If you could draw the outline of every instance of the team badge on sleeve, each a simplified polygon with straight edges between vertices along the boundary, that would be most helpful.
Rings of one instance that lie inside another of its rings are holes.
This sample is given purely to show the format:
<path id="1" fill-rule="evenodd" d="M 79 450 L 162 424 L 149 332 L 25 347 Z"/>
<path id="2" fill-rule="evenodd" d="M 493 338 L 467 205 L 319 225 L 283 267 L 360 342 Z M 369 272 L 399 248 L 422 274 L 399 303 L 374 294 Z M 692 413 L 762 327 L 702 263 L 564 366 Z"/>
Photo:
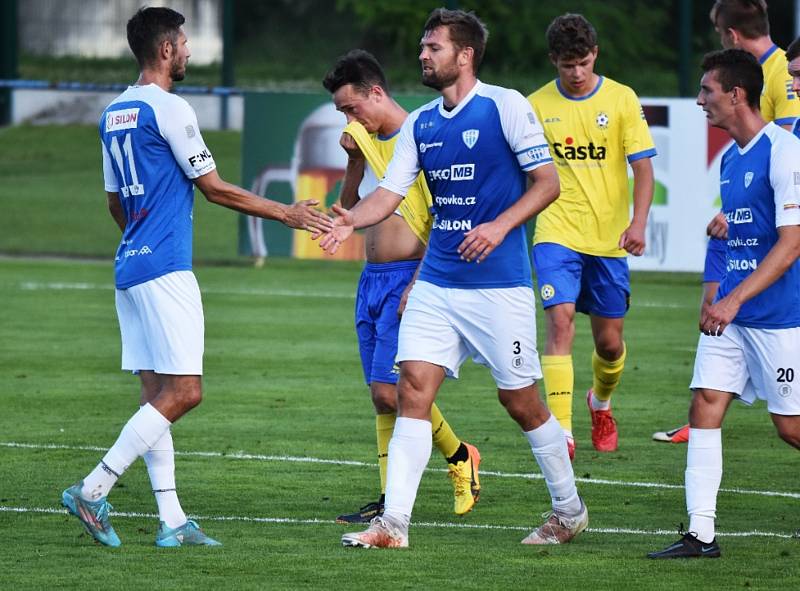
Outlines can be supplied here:
<path id="1" fill-rule="evenodd" d="M 540 291 L 542 299 L 545 301 L 552 299 L 555 295 L 555 290 L 553 286 L 549 284 L 546 284 L 541 287 Z"/>
<path id="2" fill-rule="evenodd" d="M 469 149 L 473 148 L 477 141 L 479 136 L 479 129 L 470 129 L 462 132 L 462 138 L 465 144 Z"/>

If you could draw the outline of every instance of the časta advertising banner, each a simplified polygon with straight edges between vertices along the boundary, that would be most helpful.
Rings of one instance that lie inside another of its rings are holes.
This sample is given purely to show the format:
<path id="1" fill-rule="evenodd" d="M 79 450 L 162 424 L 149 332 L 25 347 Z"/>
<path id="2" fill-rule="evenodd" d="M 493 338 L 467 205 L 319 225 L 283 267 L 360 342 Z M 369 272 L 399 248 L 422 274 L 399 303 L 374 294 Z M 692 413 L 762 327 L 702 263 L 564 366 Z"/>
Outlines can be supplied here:
<path id="1" fill-rule="evenodd" d="M 719 159 L 730 141 L 724 133 L 708 127 L 703 111 L 690 99 L 643 99 L 642 103 L 658 153 L 652 161 L 655 173 L 655 192 L 647 228 L 647 247 L 643 257 L 628 257 L 633 270 L 702 271 L 706 243 L 705 226 L 719 209 Z M 346 122 L 344 116 L 336 111 L 327 93 L 254 93 L 245 94 L 242 179 L 245 184 L 261 195 L 286 203 L 309 198 L 317 199 L 329 207 L 336 201 L 346 162 L 346 155 L 339 145 L 339 137 Z M 239 249 L 242 254 L 265 254 L 321 259 L 323 254 L 306 232 L 289 230 L 282 225 L 241 217 Z M 335 256 L 340 259 L 363 259 L 363 241 L 356 235 Z M 430 100 L 432 96 L 398 96 L 399 103 L 410 110 Z"/>

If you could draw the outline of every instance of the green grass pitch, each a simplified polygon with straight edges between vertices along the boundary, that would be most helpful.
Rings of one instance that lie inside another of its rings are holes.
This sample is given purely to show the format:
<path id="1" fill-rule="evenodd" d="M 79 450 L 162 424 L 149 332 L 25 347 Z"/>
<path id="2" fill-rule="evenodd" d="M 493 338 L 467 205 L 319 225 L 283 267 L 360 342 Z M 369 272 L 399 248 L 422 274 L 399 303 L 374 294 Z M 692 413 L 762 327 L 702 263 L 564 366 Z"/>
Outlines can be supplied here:
<path id="1" fill-rule="evenodd" d="M 137 405 L 137 379 L 119 371 L 119 348 L 110 263 L 3 258 L 0 262 L 0 458 L 0 527 L 7 541 L 0 557 L 0 585 L 7 589 L 74 588 L 113 582 L 113 588 L 378 588 L 548 588 L 649 589 L 697 586 L 704 588 L 790 588 L 797 582 L 799 542 L 788 537 L 797 529 L 797 455 L 775 437 L 764 408 L 733 408 L 724 434 L 726 471 L 719 503 L 720 532 L 724 558 L 693 562 L 648 562 L 643 554 L 673 541 L 678 523 L 685 520 L 682 485 L 685 447 L 650 442 L 651 431 L 679 424 L 684 417 L 694 344 L 698 289 L 695 276 L 634 274 L 632 309 L 626 326 L 630 360 L 614 403 L 622 434 L 618 454 L 597 454 L 590 449 L 588 417 L 580 393 L 589 386 L 589 326 L 580 318 L 576 343 L 576 473 L 590 512 L 590 529 L 572 545 L 539 549 L 518 544 L 547 508 L 546 491 L 534 461 L 520 433 L 498 404 L 488 371 L 468 363 L 460 380 L 447 382 L 438 400 L 459 436 L 479 446 L 484 457 L 481 502 L 466 518 L 455 518 L 443 460 L 434 453 L 420 489 L 408 551 L 362 551 L 338 546 L 344 527 L 333 524 L 335 516 L 375 497 L 378 483 L 374 459 L 374 418 L 360 371 L 351 317 L 358 265 L 272 259 L 264 269 L 204 266 L 196 269 L 204 299 L 207 323 L 204 403 L 175 425 L 178 485 L 183 504 L 224 547 L 166 550 L 153 547 L 157 520 L 144 466 L 140 461 L 125 474 L 110 498 L 120 515 L 113 519 L 124 546 L 114 550 L 96 546 L 74 519 L 58 511 L 59 492 L 93 467 Z"/>
<path id="2" fill-rule="evenodd" d="M 466 363 L 460 381 L 447 381 L 437 400 L 458 435 L 481 448 L 483 496 L 473 512 L 461 519 L 452 515 L 452 490 L 436 451 L 420 487 L 408 551 L 348 550 L 338 544 L 345 527 L 333 523 L 335 516 L 375 498 L 378 486 L 373 412 L 361 373 L 352 319 L 358 264 L 270 259 L 262 270 L 237 265 L 196 267 L 206 313 L 205 401 L 174 427 L 178 488 L 184 506 L 223 548 L 155 549 L 156 509 L 142 461 L 131 467 L 112 494 L 114 524 L 124 543 L 118 550 L 99 547 L 59 508 L 60 491 L 92 469 L 137 406 L 138 379 L 119 371 L 119 336 L 113 301 L 111 260 L 119 235 L 105 210 L 96 129 L 79 127 L 19 127 L 0 130 L 0 253 L 90 256 L 104 262 L 14 257 L 0 260 L 0 589 L 626 589 L 794 589 L 799 579 L 800 541 L 789 537 L 800 527 L 797 453 L 776 438 L 764 407 L 732 407 L 724 432 L 724 474 L 718 510 L 722 560 L 656 562 L 643 557 L 675 540 L 678 523 L 686 523 L 682 486 L 686 447 L 651 443 L 650 433 L 685 421 L 697 329 L 698 276 L 634 273 L 632 308 L 625 325 L 630 357 L 613 405 L 622 432 L 617 454 L 594 454 L 589 441 L 589 422 L 582 395 L 590 384 L 590 334 L 587 319 L 579 317 L 575 353 L 576 476 L 590 511 L 590 529 L 570 546 L 541 548 L 523 547 L 519 542 L 548 509 L 546 490 L 524 438 L 499 405 L 488 370 Z M 236 216 L 197 198 L 195 215 L 195 257 L 203 261 L 231 262 L 235 258 Z M 237 133 L 204 134 L 225 179 L 238 181 Z"/>

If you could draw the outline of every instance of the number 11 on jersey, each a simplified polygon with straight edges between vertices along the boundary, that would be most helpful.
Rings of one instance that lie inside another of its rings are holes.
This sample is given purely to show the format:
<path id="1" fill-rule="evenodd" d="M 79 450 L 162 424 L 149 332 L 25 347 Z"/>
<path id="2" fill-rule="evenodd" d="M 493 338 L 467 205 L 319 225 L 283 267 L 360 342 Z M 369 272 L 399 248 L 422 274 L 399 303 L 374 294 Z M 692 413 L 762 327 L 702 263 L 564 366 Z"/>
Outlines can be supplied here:
<path id="1" fill-rule="evenodd" d="M 132 138 L 130 133 L 125 133 L 121 152 L 118 141 L 118 136 L 112 136 L 110 150 L 121 177 L 127 182 L 129 178 L 125 173 L 122 151 L 128 163 L 130 181 L 126 186 L 121 186 L 120 189 L 124 197 L 144 195 L 144 186 L 140 184 L 135 163 L 132 146 Z"/>

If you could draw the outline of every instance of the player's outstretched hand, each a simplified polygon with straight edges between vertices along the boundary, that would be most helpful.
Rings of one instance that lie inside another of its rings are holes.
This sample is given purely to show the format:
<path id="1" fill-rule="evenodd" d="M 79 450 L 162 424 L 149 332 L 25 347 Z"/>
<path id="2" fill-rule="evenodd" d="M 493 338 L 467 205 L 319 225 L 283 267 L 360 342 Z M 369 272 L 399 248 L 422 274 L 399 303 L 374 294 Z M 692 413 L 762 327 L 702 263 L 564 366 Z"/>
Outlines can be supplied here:
<path id="1" fill-rule="evenodd" d="M 481 223 L 464 234 L 465 238 L 457 248 L 462 260 L 469 262 L 473 261 L 480 263 L 503 241 L 508 231 L 500 224 L 496 221 Z"/>
<path id="2" fill-rule="evenodd" d="M 621 235 L 619 243 L 619 247 L 625 250 L 630 254 L 637 256 L 644 254 L 646 244 L 645 235 L 646 225 L 636 224 L 632 223 Z"/>
<path id="3" fill-rule="evenodd" d="M 319 201 L 310 199 L 291 204 L 287 209 L 287 217 L 285 224 L 291 228 L 307 230 L 312 232 L 312 235 L 318 236 L 325 232 L 329 232 L 333 227 L 333 220 L 328 216 L 315 208 L 319 203 Z"/>
<path id="4" fill-rule="evenodd" d="M 337 251 L 339 247 L 354 231 L 353 218 L 349 211 L 338 205 L 332 205 L 332 211 L 337 217 L 332 220 L 333 227 L 320 238 L 320 247 L 329 254 L 333 255 Z"/>
<path id="5" fill-rule="evenodd" d="M 719 211 L 712 219 L 707 226 L 707 235 L 713 238 L 722 239 L 727 239 L 728 235 L 728 223 L 723 213 Z"/>
<path id="6" fill-rule="evenodd" d="M 703 306 L 699 325 L 700 331 L 704 334 L 711 336 L 720 336 L 737 315 L 740 305 L 730 297 L 726 297 L 709 306 Z"/>

